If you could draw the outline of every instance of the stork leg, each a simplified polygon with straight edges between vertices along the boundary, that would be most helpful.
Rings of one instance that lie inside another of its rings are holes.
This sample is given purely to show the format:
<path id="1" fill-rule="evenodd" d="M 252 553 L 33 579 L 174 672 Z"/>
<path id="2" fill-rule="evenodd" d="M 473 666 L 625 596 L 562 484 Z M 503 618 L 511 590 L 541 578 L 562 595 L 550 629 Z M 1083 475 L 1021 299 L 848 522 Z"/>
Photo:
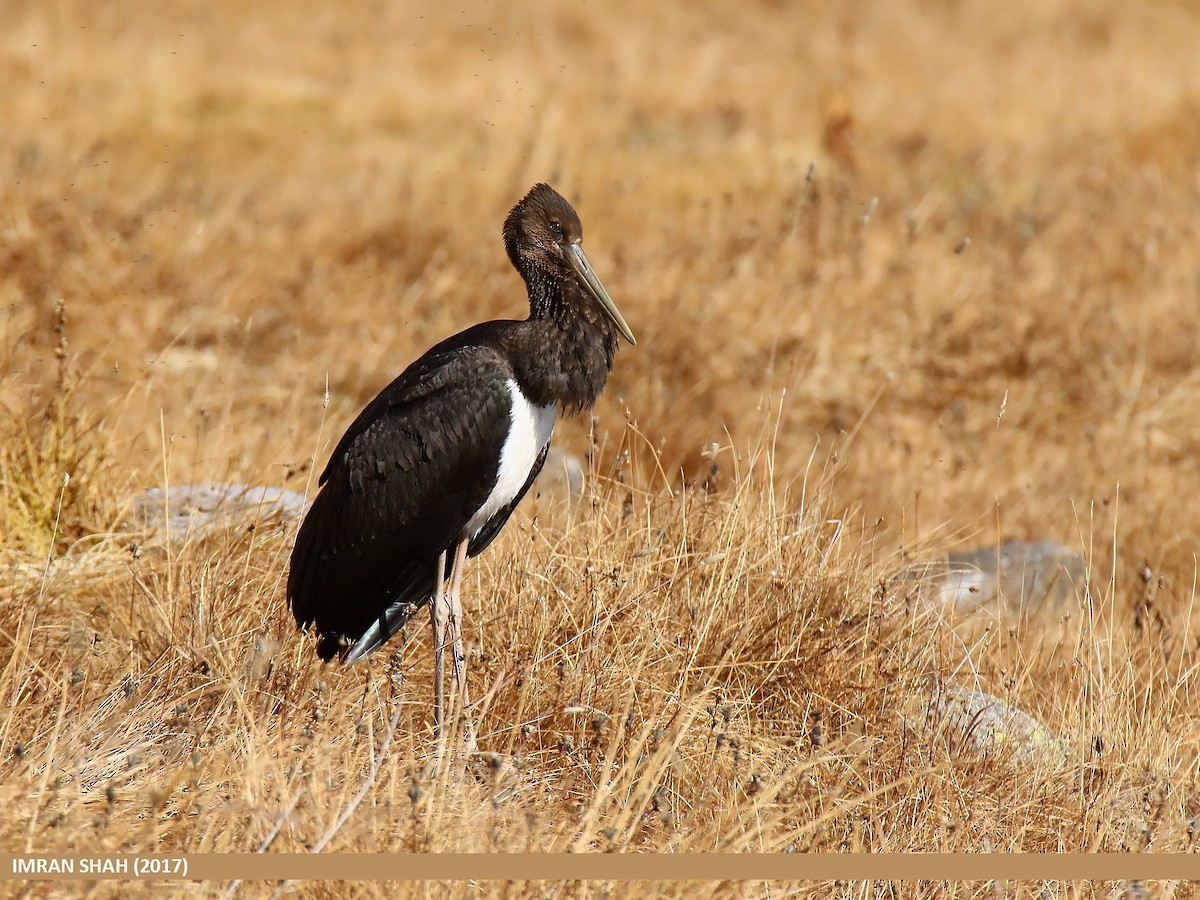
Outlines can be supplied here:
<path id="1" fill-rule="evenodd" d="M 435 744 L 440 755 L 444 735 L 444 654 L 446 629 L 449 617 L 449 607 L 445 593 L 444 573 L 447 553 L 443 551 L 438 558 L 435 581 L 434 594 L 430 605 L 434 661 L 433 683 L 434 703 L 434 722 Z"/>
<path id="2" fill-rule="evenodd" d="M 461 586 L 463 574 L 466 564 L 466 555 L 469 541 L 463 538 L 458 544 L 455 549 L 447 601 L 449 610 L 449 622 L 452 645 L 452 658 L 463 718 L 466 750 L 472 754 L 477 748 L 474 724 L 468 708 L 470 703 L 466 675 L 466 657 L 462 631 L 463 613 L 461 599 Z"/>

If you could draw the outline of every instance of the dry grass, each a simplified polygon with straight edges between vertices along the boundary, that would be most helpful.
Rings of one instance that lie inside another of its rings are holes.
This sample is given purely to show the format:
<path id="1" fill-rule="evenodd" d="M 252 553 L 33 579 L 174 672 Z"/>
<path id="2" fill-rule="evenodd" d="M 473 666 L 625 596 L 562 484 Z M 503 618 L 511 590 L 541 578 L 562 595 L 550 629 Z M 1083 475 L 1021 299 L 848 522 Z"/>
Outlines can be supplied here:
<path id="1" fill-rule="evenodd" d="M 1195 586 L 1200 529 L 1200 348 L 1194 313 L 1200 281 L 1200 88 L 1194 76 L 1200 17 L 1183 2 L 942 3 L 432 4 L 12 3 L 0 41 L 0 300 L 3 310 L 0 380 L 0 794 L 6 850 L 254 850 L 279 826 L 271 850 L 311 848 L 362 784 L 399 700 L 400 726 L 373 788 L 329 849 L 996 850 L 1189 849 L 1199 808 Z M 282 593 L 289 537 L 261 529 L 157 546 L 122 525 L 132 493 L 159 484 L 233 479 L 305 490 L 334 439 L 364 401 L 432 341 L 480 319 L 521 314 L 522 296 L 497 234 L 508 205 L 536 180 L 552 180 L 582 211 L 589 254 L 641 341 L 625 350 L 594 419 L 560 427 L 559 442 L 592 460 L 589 493 L 572 512 L 543 497 L 469 575 L 473 692 L 484 695 L 481 744 L 506 762 L 463 783 L 428 779 L 428 636 L 352 670 L 322 667 L 290 622 Z M 969 648 L 891 578 L 906 561 L 967 544 L 1044 536 L 1081 548 L 1091 564 L 1091 591 L 1053 637 L 995 629 Z M 911 725 L 931 677 L 993 691 L 1034 714 L 1073 745 L 1073 761 L 1061 770 L 981 755 Z M 991 895 L 992 886 L 839 886 L 839 894 Z M 642 886 L 643 895 L 775 895 L 777 885 Z M 512 895 L 588 894 L 588 886 L 526 885 Z M 1112 885 L 1075 886 L 1078 896 L 1106 896 Z"/>

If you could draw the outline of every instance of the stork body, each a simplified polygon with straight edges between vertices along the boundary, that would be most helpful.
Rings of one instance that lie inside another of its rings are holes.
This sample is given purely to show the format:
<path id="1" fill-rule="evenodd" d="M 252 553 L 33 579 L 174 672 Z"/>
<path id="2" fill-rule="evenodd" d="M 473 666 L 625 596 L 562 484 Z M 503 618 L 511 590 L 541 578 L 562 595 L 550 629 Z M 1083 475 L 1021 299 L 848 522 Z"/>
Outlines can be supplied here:
<path id="1" fill-rule="evenodd" d="M 537 186 L 508 214 L 503 231 L 508 256 L 526 283 L 530 306 L 529 319 L 483 322 L 437 344 L 412 364 L 366 406 L 339 441 L 320 479 L 320 490 L 299 531 L 292 555 L 288 581 L 289 603 L 299 626 L 315 628 L 318 655 L 355 663 L 385 643 L 425 604 L 430 603 L 435 656 L 434 720 L 439 739 L 443 729 L 443 654 L 448 626 L 456 676 L 464 707 L 467 703 L 461 623 L 460 585 L 466 558 L 478 555 L 495 539 L 543 466 L 558 413 L 585 411 L 595 403 L 612 368 L 619 334 L 633 343 L 632 334 L 583 255 L 580 220 L 566 200 L 545 184 Z"/>

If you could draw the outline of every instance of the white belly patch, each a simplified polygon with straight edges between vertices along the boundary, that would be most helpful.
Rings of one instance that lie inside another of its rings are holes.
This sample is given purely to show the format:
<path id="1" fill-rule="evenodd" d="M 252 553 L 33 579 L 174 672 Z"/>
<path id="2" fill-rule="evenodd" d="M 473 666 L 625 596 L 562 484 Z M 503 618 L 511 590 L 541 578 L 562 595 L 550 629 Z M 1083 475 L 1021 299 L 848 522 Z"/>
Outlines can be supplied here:
<path id="1" fill-rule="evenodd" d="M 524 486 L 537 459 L 551 438 L 557 414 L 554 404 L 536 408 L 523 395 L 515 381 L 507 381 L 512 398 L 509 433 L 502 449 L 496 484 L 482 506 L 472 517 L 464 529 L 464 536 L 472 537 L 498 512 L 512 502 Z"/>

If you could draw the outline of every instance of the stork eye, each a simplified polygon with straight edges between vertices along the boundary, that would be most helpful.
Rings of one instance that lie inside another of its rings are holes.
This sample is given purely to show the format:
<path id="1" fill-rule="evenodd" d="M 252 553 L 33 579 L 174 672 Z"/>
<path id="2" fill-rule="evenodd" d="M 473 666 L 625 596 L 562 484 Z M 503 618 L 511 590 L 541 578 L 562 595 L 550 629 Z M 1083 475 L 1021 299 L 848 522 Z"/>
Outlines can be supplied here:
<path id="1" fill-rule="evenodd" d="M 555 238 L 561 241 L 565 238 L 564 230 L 561 224 L 558 220 L 549 220 L 549 227 Z"/>

